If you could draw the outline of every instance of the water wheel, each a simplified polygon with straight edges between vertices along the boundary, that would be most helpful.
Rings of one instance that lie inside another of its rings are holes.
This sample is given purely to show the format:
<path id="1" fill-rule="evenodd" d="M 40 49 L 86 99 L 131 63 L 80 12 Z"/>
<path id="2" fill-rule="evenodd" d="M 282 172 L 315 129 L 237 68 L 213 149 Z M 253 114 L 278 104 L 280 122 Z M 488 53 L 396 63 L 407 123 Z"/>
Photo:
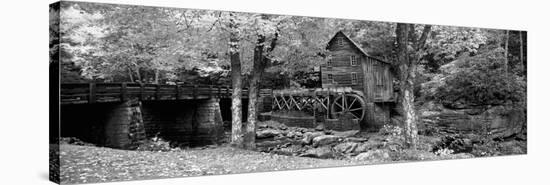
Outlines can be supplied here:
<path id="1" fill-rule="evenodd" d="M 360 120 L 363 120 L 366 110 L 366 104 L 364 100 L 360 95 L 354 94 L 344 94 L 346 95 L 337 96 L 332 103 L 330 109 L 330 114 L 333 119 L 338 119 L 342 117 L 347 115 L 352 116 L 352 118 Z"/>

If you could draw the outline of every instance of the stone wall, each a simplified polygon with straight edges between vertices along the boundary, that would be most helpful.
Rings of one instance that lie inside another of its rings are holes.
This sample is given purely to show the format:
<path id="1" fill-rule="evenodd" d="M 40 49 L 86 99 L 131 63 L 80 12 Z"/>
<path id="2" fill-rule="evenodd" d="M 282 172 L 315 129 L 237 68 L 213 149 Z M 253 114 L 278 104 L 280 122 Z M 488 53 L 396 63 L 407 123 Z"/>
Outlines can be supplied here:
<path id="1" fill-rule="evenodd" d="M 278 122 L 283 123 L 288 126 L 295 127 L 314 128 L 317 126 L 315 117 L 306 114 L 302 112 L 296 111 L 290 111 L 286 112 L 272 112 L 271 117 L 271 119 Z"/>
<path id="2" fill-rule="evenodd" d="M 367 125 L 370 129 L 370 130 L 377 131 L 385 125 L 390 123 L 391 121 L 390 113 L 392 106 L 390 103 L 375 103 L 374 106 L 374 116 L 375 122 Z"/>
<path id="3" fill-rule="evenodd" d="M 145 139 L 145 131 L 143 121 L 142 119 L 141 104 L 138 100 L 131 100 L 119 104 L 112 107 L 111 111 L 105 124 L 105 146 L 116 148 L 131 149 L 136 148 L 139 144 L 139 142 Z"/>
<path id="4" fill-rule="evenodd" d="M 358 121 L 359 120 L 353 119 L 339 118 L 341 119 L 325 119 L 324 121 L 324 125 L 325 129 L 340 131 L 357 130 L 361 129 Z"/>

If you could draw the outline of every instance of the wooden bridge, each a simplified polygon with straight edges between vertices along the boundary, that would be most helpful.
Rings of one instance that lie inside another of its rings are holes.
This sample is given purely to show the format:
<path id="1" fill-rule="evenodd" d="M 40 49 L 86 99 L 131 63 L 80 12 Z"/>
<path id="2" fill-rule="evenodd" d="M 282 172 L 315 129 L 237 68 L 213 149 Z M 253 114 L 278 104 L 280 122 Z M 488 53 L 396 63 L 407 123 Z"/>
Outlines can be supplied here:
<path id="1" fill-rule="evenodd" d="M 175 85 L 132 83 L 62 83 L 60 86 L 60 100 L 61 104 L 101 103 L 102 102 L 123 102 L 129 99 L 138 99 L 141 101 L 164 100 L 192 100 L 218 98 L 231 98 L 232 92 L 232 88 L 229 86 L 213 85 Z M 259 96 L 271 96 L 271 89 L 261 89 Z M 243 88 L 242 93 L 242 98 L 248 98 L 248 89 Z"/>
<path id="2" fill-rule="evenodd" d="M 199 145 L 219 142 L 224 136 L 224 127 L 223 120 L 230 120 L 231 112 L 230 108 L 232 91 L 231 86 L 199 85 L 168 85 L 133 83 L 61 83 L 59 87 L 49 87 L 60 91 L 57 97 L 53 95 L 50 100 L 52 105 L 51 109 L 53 118 L 50 124 L 51 137 L 76 137 L 85 141 L 115 148 L 131 149 L 136 147 L 146 139 L 158 136 L 173 141 L 190 145 Z M 244 87 L 242 92 L 243 104 L 243 117 L 245 117 L 247 109 L 248 90 Z M 270 89 L 261 89 L 259 95 L 261 105 L 265 97 L 270 97 L 272 92 Z"/>

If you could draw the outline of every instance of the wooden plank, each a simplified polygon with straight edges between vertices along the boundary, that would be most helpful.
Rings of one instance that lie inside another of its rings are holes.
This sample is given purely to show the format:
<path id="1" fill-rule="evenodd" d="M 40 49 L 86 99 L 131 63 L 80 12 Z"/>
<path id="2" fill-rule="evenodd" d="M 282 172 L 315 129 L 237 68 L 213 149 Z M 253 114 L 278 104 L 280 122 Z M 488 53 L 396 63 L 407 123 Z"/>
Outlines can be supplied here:
<path id="1" fill-rule="evenodd" d="M 160 88 L 162 87 L 158 84 L 154 85 L 156 86 L 156 89 L 154 95 L 155 93 L 155 100 L 160 100 L 160 95 L 161 97 L 160 92 Z"/>
<path id="2" fill-rule="evenodd" d="M 88 102 L 91 103 L 95 103 L 96 94 L 95 90 L 96 84 L 94 83 L 89 83 L 89 94 L 88 98 L 89 96 Z"/>
<path id="3" fill-rule="evenodd" d="M 141 101 L 145 100 L 144 87 L 145 89 L 144 84 L 140 83 L 139 85 L 140 85 L 139 100 Z"/>

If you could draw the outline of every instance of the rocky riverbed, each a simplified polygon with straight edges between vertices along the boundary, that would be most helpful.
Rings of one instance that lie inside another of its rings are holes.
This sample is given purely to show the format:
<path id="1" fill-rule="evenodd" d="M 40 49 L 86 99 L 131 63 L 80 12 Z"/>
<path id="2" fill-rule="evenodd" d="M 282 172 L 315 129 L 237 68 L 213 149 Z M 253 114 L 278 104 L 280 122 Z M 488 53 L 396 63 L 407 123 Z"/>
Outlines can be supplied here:
<path id="1" fill-rule="evenodd" d="M 473 135 L 430 135 L 419 135 L 419 145 L 417 150 L 412 150 L 406 149 L 403 145 L 403 139 L 400 133 L 402 131 L 399 127 L 387 126 L 375 133 L 362 133 L 357 130 L 345 131 L 339 131 L 327 130 L 320 128 L 311 128 L 289 127 L 277 122 L 271 121 L 267 121 L 259 124 L 257 134 L 257 149 L 262 152 L 282 155 L 328 159 L 352 160 L 375 162 L 407 161 L 470 158 L 478 156 L 492 156 L 488 153 L 497 153 L 488 151 L 484 153 L 477 150 L 484 147 L 487 148 L 483 139 L 477 138 Z M 515 150 L 517 154 L 526 153 L 521 149 Z M 522 144 L 514 143 L 518 146 Z M 509 145 L 515 144 L 505 143 Z"/>

